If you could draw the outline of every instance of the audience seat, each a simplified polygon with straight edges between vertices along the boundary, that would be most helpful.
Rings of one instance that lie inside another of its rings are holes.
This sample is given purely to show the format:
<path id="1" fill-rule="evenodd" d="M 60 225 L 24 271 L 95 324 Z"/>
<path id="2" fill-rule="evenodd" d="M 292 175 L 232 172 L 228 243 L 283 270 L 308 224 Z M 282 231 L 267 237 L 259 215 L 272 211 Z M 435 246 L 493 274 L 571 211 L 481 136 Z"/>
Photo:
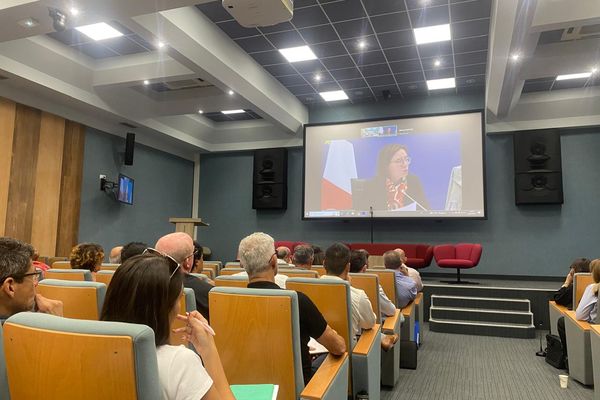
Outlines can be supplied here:
<path id="1" fill-rule="evenodd" d="M 370 256 L 374 256 L 373 260 L 369 259 L 369 269 L 374 266 L 383 265 L 382 255 L 387 251 L 399 248 L 403 249 L 407 258 L 406 266 L 407 265 L 412 268 L 419 269 L 427 267 L 430 265 L 433 257 L 433 247 L 428 244 L 416 244 L 394 243 L 350 243 L 350 249 L 353 250 L 364 249 L 368 251 Z"/>
<path id="2" fill-rule="evenodd" d="M 226 267 L 220 271 L 220 275 L 218 276 L 229 275 L 233 275 L 241 272 L 245 272 L 245 269 L 241 268 L 230 267 Z"/>
<path id="3" fill-rule="evenodd" d="M 184 315 L 188 312 L 196 311 L 196 307 L 195 294 L 193 289 L 188 288 L 184 288 L 181 296 L 178 301 L 179 305 L 179 314 Z M 171 329 L 169 341 L 170 345 L 183 345 L 187 346 L 188 342 L 181 339 L 181 333 L 175 333 L 171 330 L 186 326 L 186 324 L 182 321 L 175 319 L 171 325 Z"/>
<path id="4" fill-rule="evenodd" d="M 120 265 L 121 264 L 111 263 L 102 263 L 100 269 L 101 270 L 110 270 L 115 271 Z"/>
<path id="5" fill-rule="evenodd" d="M 590 341 L 592 357 L 593 383 L 594 381 L 594 399 L 600 399 L 600 325 L 591 325 Z"/>
<path id="6" fill-rule="evenodd" d="M 98 320 L 102 309 L 107 287 L 104 283 L 83 281 L 71 281 L 52 279 L 45 279 L 37 285 L 37 292 L 50 299 L 63 301 L 63 314 L 65 318 L 70 318 L 92 320 Z"/>
<path id="7" fill-rule="evenodd" d="M 114 399 L 125 400 L 162 400 L 159 382 L 154 333 L 148 326 L 114 322 L 88 321 L 64 318 L 40 313 L 27 313 L 15 314 L 7 320 L 4 326 L 4 346 L 11 400 L 52 399 L 75 399 L 98 400 Z"/>
<path id="8" fill-rule="evenodd" d="M 278 268 L 278 273 L 290 277 L 318 278 L 319 276 L 318 272 L 317 271 L 309 270 L 298 269 L 282 268 Z"/>
<path id="9" fill-rule="evenodd" d="M 238 261 L 230 261 L 232 262 L 228 262 L 225 264 L 225 268 L 241 268 L 240 262 Z"/>
<path id="10" fill-rule="evenodd" d="M 480 260 L 482 252 L 482 247 L 480 244 L 460 243 L 455 245 L 447 244 L 435 246 L 433 251 L 436 262 L 440 268 L 452 268 L 457 270 L 457 281 L 449 281 L 446 283 L 469 284 L 472 282 L 461 281 L 460 270 L 463 269 L 473 268 L 477 266 Z"/>
<path id="11" fill-rule="evenodd" d="M 111 281 L 115 271 L 111 270 L 102 270 L 97 273 L 95 278 L 97 283 L 98 282 L 103 283 L 108 286 L 110 282 Z"/>
<path id="12" fill-rule="evenodd" d="M 215 340 L 225 372 L 230 384 L 271 383 L 279 385 L 278 400 L 305 399 L 345 399 L 348 391 L 348 382 L 349 366 L 347 353 L 338 357 L 329 355 L 308 384 L 304 388 L 300 348 L 300 332 L 297 293 L 287 290 L 251 289 L 244 288 L 218 287 L 209 292 L 209 301 L 211 312 L 211 325 L 216 333 Z M 269 357 L 264 357 L 267 350 Z"/>
<path id="13" fill-rule="evenodd" d="M 325 270 L 323 266 L 324 265 L 312 265 L 311 268 L 312 271 L 316 271 L 317 272 L 319 277 L 325 275 Z"/>
<path id="14" fill-rule="evenodd" d="M 43 273 L 44 279 L 54 279 L 76 281 L 93 281 L 92 274 L 89 270 L 83 269 L 55 269 L 53 268 L 48 270 Z"/>
<path id="15" fill-rule="evenodd" d="M 573 277 L 573 300 L 572 302 L 574 311 L 576 309 L 582 297 L 585 290 L 590 284 L 594 283 L 591 273 L 576 273 Z"/>
<path id="16" fill-rule="evenodd" d="M 3 329 L 2 325 L 0 325 L 0 399 L 10 400 L 10 395 L 8 385 L 8 381 L 6 373 L 6 366 L 4 352 Z"/>
<path id="17" fill-rule="evenodd" d="M 361 391 L 367 392 L 370 399 L 380 399 L 381 359 L 381 348 L 380 325 L 376 324 L 371 330 L 364 330 L 354 348 L 352 348 L 353 340 L 352 336 L 350 286 L 348 282 L 339 280 L 329 279 L 289 278 L 286 284 L 287 289 L 301 292 L 308 296 L 318 308 L 332 328 L 343 337 L 349 350 L 352 375 L 351 383 L 353 399 Z"/>
<path id="18" fill-rule="evenodd" d="M 70 261 L 66 260 L 58 260 L 53 262 L 51 263 L 53 264 L 48 264 L 54 269 L 71 269 L 71 266 Z"/>
<path id="19" fill-rule="evenodd" d="M 575 315 L 575 311 L 565 311 L 565 330 L 567 342 L 567 347 L 569 367 L 569 374 L 572 378 L 585 385 L 593 385 L 593 374 L 592 355 L 590 337 L 590 323 L 576 320 Z"/>
<path id="20" fill-rule="evenodd" d="M 216 287 L 231 287 L 246 288 L 248 283 L 248 276 L 220 275 L 214 280 Z"/>
<path id="21" fill-rule="evenodd" d="M 219 268 L 217 264 L 212 264 L 204 263 L 202 273 L 208 275 L 213 279 L 217 276 L 219 275 Z"/>
<path id="22" fill-rule="evenodd" d="M 54 262 L 60 261 L 65 262 L 69 262 L 69 258 L 67 257 L 47 257 L 46 260 L 46 264 L 50 266 L 51 266 L 55 263 Z M 69 264 L 70 266 L 70 263 Z"/>

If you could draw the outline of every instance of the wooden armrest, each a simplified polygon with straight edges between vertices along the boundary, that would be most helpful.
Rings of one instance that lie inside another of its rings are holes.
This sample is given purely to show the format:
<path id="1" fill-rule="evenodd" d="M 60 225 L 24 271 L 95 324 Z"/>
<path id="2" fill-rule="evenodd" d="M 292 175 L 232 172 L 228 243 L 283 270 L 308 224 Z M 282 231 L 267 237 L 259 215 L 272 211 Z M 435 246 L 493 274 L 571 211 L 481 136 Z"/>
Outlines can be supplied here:
<path id="1" fill-rule="evenodd" d="M 571 310 L 568 310 L 563 314 L 568 317 L 576 323 L 579 327 L 581 329 L 585 331 L 590 330 L 591 324 L 585 321 L 577 320 L 575 314 L 576 316 L 576 312 Z"/>
<path id="2" fill-rule="evenodd" d="M 401 311 L 402 310 L 396 309 L 394 316 L 387 317 L 383 323 L 382 326 L 382 332 L 391 334 L 395 333 L 396 329 L 396 325 L 400 319 Z"/>
<path id="3" fill-rule="evenodd" d="M 419 305 L 421 302 L 423 298 L 423 293 L 421 292 L 419 292 L 413 302 L 414 304 Z"/>
<path id="4" fill-rule="evenodd" d="M 380 335 L 380 324 L 375 324 L 372 329 L 367 330 L 363 330 L 361 335 L 359 339 L 352 352 L 355 354 L 364 355 L 366 356 L 370 350 L 376 338 L 376 335 Z"/>
<path id="5" fill-rule="evenodd" d="M 410 317 L 410 316 L 412 313 L 414 305 L 414 301 L 411 301 L 408 305 L 403 308 L 402 309 L 402 313 L 405 317 L 406 318 Z"/>
<path id="6" fill-rule="evenodd" d="M 333 381 L 335 377 L 340 371 L 344 364 L 344 363 L 348 362 L 348 353 L 346 352 L 339 356 L 329 354 L 303 390 L 300 395 L 302 399 L 318 400 L 323 398 L 327 390 Z"/>
<path id="7" fill-rule="evenodd" d="M 567 307 L 565 306 L 559 305 L 554 301 L 549 301 L 549 307 L 551 307 L 555 309 L 559 312 L 563 314 L 566 312 L 564 311 L 569 311 Z"/>

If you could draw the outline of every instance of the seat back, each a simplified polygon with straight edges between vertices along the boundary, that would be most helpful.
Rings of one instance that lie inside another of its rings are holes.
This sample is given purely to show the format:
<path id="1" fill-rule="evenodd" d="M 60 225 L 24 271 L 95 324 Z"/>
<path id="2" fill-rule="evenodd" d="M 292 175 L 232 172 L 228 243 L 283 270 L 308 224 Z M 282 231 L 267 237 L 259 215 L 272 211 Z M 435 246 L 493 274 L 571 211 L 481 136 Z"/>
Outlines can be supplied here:
<path id="1" fill-rule="evenodd" d="M 464 259 L 472 261 L 474 266 L 477 265 L 481 257 L 482 251 L 482 246 L 479 244 L 464 243 L 460 243 L 455 246 L 456 252 L 456 259 Z"/>
<path id="2" fill-rule="evenodd" d="M 98 321 L 86 321 L 59 317 L 46 314 L 29 312 L 16 314 L 8 319 L 4 325 L 4 344 L 9 386 L 12 400 L 39 399 L 55 400 L 62 399 L 77 399 L 102 400 L 109 399 L 132 400 L 160 400 L 162 396 L 159 384 L 156 351 L 153 331 L 145 325 Z M 100 370 L 102 376 L 92 379 L 89 374 Z"/>
<path id="3" fill-rule="evenodd" d="M 59 260 L 54 261 L 50 264 L 49 265 L 54 269 L 71 269 L 71 265 L 69 260 L 65 259 L 61 259 Z"/>
<path id="4" fill-rule="evenodd" d="M 100 270 L 110 270 L 115 271 L 120 265 L 121 264 L 109 263 L 102 263 L 101 266 Z"/>
<path id="5" fill-rule="evenodd" d="M 208 275 L 211 274 L 211 279 L 214 279 L 217 275 L 218 277 L 219 268 L 217 264 L 209 264 L 205 262 L 203 265 L 203 269 L 202 273 L 204 273 Z"/>
<path id="6" fill-rule="evenodd" d="M 69 262 L 69 261 L 68 257 L 47 257 L 46 262 L 46 264 L 51 266 L 57 261 L 64 261 Z M 70 263 L 69 264 L 70 266 Z"/>
<path id="7" fill-rule="evenodd" d="M 186 312 L 190 312 L 196 310 L 195 294 L 192 288 L 184 288 L 182 294 L 178 300 L 179 314 L 186 315 Z M 171 329 L 169 341 L 170 345 L 188 345 L 188 341 L 182 340 L 180 333 L 174 333 L 173 330 L 185 326 L 185 322 L 175 319 L 171 325 Z"/>
<path id="8" fill-rule="evenodd" d="M 233 275 L 241 272 L 245 272 L 245 269 L 241 268 L 227 267 L 220 271 L 220 275 L 218 276 L 225 275 Z"/>
<path id="9" fill-rule="evenodd" d="M 298 399 L 304 386 L 303 382 L 300 346 L 300 332 L 297 293 L 287 290 L 257 289 L 223 287 L 217 287 L 209 292 L 209 305 L 211 312 L 211 325 L 216 332 L 215 341 L 229 384 L 271 383 L 279 385 L 278 399 L 287 400 Z"/>
<path id="10" fill-rule="evenodd" d="M 591 273 L 576 273 L 573 277 L 573 309 L 576 309 L 582 297 L 584 292 L 588 285 L 594 283 Z"/>
<path id="11" fill-rule="evenodd" d="M 113 276 L 115 271 L 113 270 L 100 270 L 96 275 L 96 282 L 104 283 L 104 284 L 108 286 Z"/>
<path id="12" fill-rule="evenodd" d="M 377 318 L 377 323 L 380 324 L 381 322 L 381 317 L 379 299 L 379 284 L 378 275 L 374 274 L 366 273 L 350 273 L 350 283 L 352 287 L 360 289 L 364 291 L 369 299 L 372 306 L 374 312 Z"/>
<path id="13" fill-rule="evenodd" d="M 384 268 L 384 265 L 383 256 L 379 255 L 369 255 L 368 260 L 368 268 L 378 268 L 376 267 Z"/>
<path id="14" fill-rule="evenodd" d="M 312 271 L 316 271 L 317 272 L 319 277 L 325 275 L 325 270 L 323 265 L 312 265 L 311 268 Z"/>
<path id="15" fill-rule="evenodd" d="M 203 264 L 205 265 L 203 266 L 210 265 L 216 265 L 219 271 L 223 266 L 223 265 L 221 261 L 215 260 L 204 260 Z"/>
<path id="16" fill-rule="evenodd" d="M 214 281 L 217 287 L 231 287 L 246 288 L 248 284 L 248 276 L 219 275 Z"/>
<path id="17" fill-rule="evenodd" d="M 439 260 L 452 259 L 456 259 L 457 257 L 456 253 L 455 248 L 453 245 L 447 244 L 442 244 L 444 245 L 440 245 L 434 246 L 433 250 L 433 254 L 436 261 L 437 263 Z"/>
<path id="18" fill-rule="evenodd" d="M 6 366 L 4 353 L 3 332 L 3 328 L 0 324 L 0 398 L 3 399 L 10 400 L 10 396 L 9 392 L 8 383 L 6 372 Z"/>
<path id="19" fill-rule="evenodd" d="M 290 277 L 318 278 L 319 276 L 318 272 L 317 271 L 309 270 L 298 269 L 282 268 L 278 268 L 278 273 Z"/>
<path id="20" fill-rule="evenodd" d="M 392 302 L 396 307 L 396 291 L 395 276 L 394 271 L 386 269 L 367 269 L 366 272 L 370 274 L 374 274 L 378 276 L 378 282 L 382 287 L 386 295 Z"/>
<path id="21" fill-rule="evenodd" d="M 287 289 L 301 292 L 308 296 L 317 307 L 328 323 L 338 334 L 344 338 L 347 349 L 351 349 L 353 345 L 351 333 L 351 313 L 350 286 L 348 282 L 334 279 L 289 278 L 286 284 Z"/>
<path id="22" fill-rule="evenodd" d="M 51 279 L 45 279 L 37 285 L 37 292 L 50 299 L 63 301 L 63 317 L 68 318 L 91 320 L 98 320 L 102 309 L 107 287 L 104 283 L 81 281 L 70 281 Z"/>
<path id="23" fill-rule="evenodd" d="M 231 262 L 227 262 L 225 265 L 225 268 L 231 268 L 229 267 L 239 268 L 241 264 L 240 263 L 239 261 L 235 261 Z"/>
<path id="24" fill-rule="evenodd" d="M 92 281 L 92 275 L 91 271 L 84 269 L 56 269 L 52 268 L 44 272 L 44 279 L 54 279 L 76 281 Z"/>

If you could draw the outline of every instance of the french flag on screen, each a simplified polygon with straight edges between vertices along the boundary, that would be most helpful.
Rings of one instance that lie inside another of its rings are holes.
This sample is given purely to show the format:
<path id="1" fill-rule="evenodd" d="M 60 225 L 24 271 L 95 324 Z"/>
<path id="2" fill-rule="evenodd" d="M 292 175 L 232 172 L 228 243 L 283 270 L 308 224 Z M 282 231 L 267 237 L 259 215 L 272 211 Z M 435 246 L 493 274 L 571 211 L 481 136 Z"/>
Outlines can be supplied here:
<path id="1" fill-rule="evenodd" d="M 357 179 L 357 171 L 353 144 L 346 140 L 332 140 L 330 143 L 321 184 L 321 210 L 340 210 L 352 208 L 351 179 Z"/>

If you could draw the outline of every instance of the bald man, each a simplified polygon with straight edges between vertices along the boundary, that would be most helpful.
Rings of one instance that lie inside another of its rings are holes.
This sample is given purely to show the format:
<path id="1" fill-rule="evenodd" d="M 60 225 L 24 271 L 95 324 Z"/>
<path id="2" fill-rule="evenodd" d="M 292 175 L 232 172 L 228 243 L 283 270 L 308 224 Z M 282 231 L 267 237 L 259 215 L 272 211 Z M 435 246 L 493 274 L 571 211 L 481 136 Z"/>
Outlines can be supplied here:
<path id="1" fill-rule="evenodd" d="M 417 270 L 407 266 L 406 264 L 407 258 L 403 249 L 398 248 L 393 250 L 398 253 L 400 257 L 402 264 L 402 266 L 406 268 L 408 272 L 408 276 L 415 281 L 416 286 L 418 292 L 422 292 L 423 288 L 422 280 L 421 279 L 420 274 Z"/>
<path id="2" fill-rule="evenodd" d="M 289 265 L 291 262 L 291 251 L 288 247 L 284 246 L 280 246 L 276 248 L 277 260 L 278 265 Z"/>
<path id="3" fill-rule="evenodd" d="M 190 274 L 194 264 L 194 256 L 195 252 L 193 240 L 187 233 L 181 232 L 175 232 L 164 236 L 159 239 L 155 245 L 155 249 L 174 258 L 180 265 L 181 270 L 184 275 L 184 287 L 192 289 L 195 294 L 197 310 L 209 321 L 209 311 L 208 292 L 214 287 L 205 280 L 200 279 Z"/>
<path id="4" fill-rule="evenodd" d="M 109 256 L 109 262 L 113 264 L 120 264 L 121 262 L 121 252 L 123 248 L 123 246 L 116 246 L 111 249 Z"/>

